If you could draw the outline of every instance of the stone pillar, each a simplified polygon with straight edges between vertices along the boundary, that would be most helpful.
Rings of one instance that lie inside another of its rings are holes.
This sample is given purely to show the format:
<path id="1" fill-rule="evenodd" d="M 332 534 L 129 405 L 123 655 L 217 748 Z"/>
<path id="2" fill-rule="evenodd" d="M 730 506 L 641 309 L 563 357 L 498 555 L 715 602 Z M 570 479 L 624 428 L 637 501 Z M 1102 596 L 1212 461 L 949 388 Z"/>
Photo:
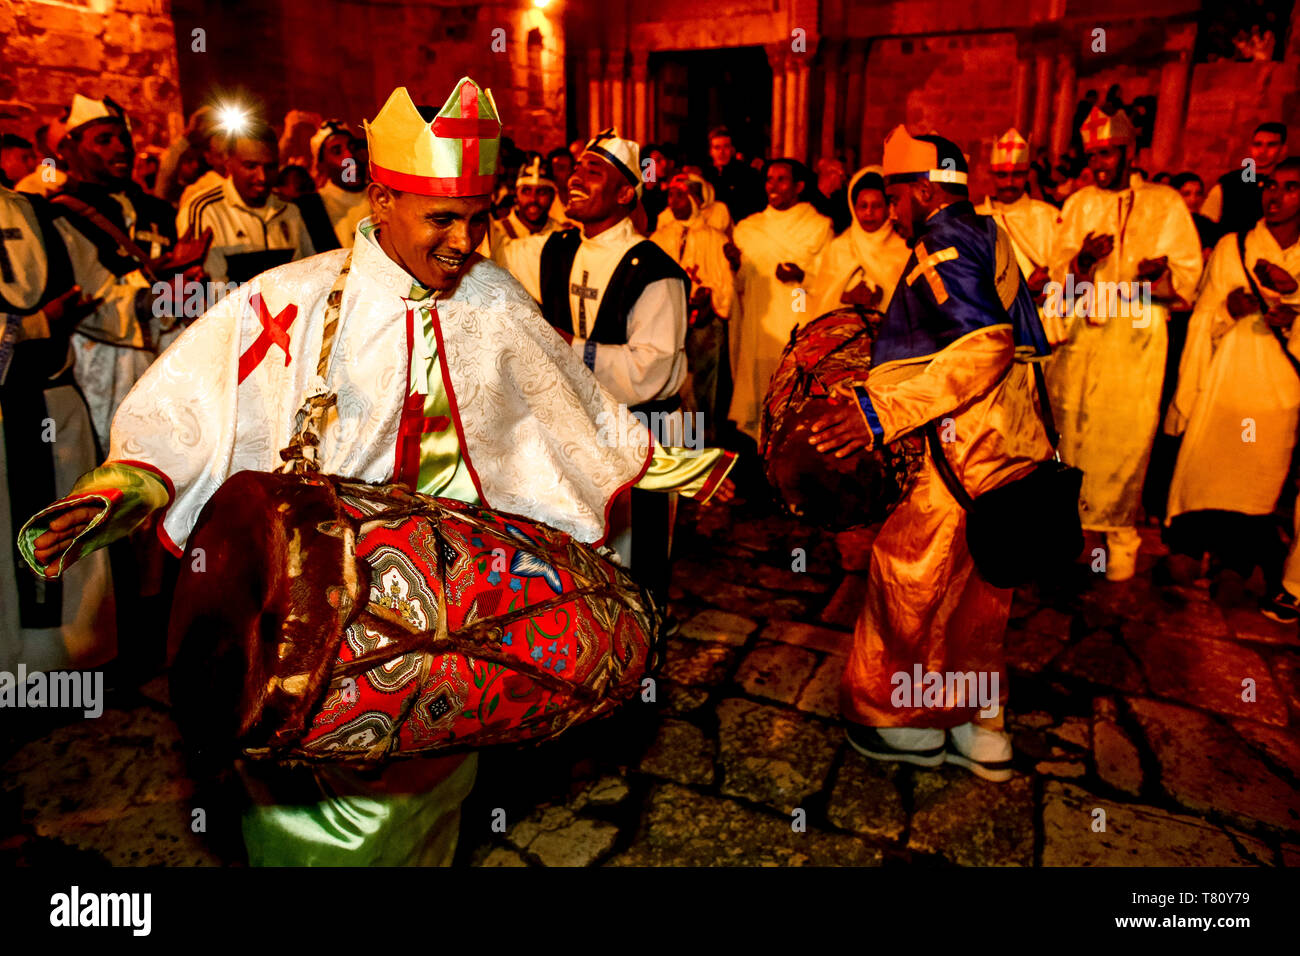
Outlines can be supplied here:
<path id="1" fill-rule="evenodd" d="M 1051 95 L 1054 66 L 1053 58 L 1045 53 L 1038 53 L 1034 60 L 1034 78 L 1033 123 L 1030 135 L 1031 141 L 1038 143 L 1047 143 L 1049 139 L 1049 128 L 1051 109 Z M 1057 157 L 1053 153 L 1053 161 Z"/>
<path id="2" fill-rule="evenodd" d="M 851 147 L 855 150 L 854 165 L 858 168 L 866 164 L 862 147 L 862 124 L 865 117 L 865 41 L 854 39 L 848 41 L 846 53 L 842 60 L 842 72 L 846 85 L 843 114 L 844 118 L 842 140 L 846 150 Z"/>
<path id="3" fill-rule="evenodd" d="M 1064 52 L 1057 56 L 1055 72 L 1057 84 L 1055 109 L 1051 127 L 1050 155 L 1054 164 L 1069 148 L 1073 115 L 1076 105 L 1076 72 L 1072 53 Z"/>
<path id="4" fill-rule="evenodd" d="M 793 156 L 796 142 L 795 129 L 800 100 L 799 91 L 799 75 L 800 67 L 797 57 L 791 54 L 787 61 L 785 80 L 781 156 Z"/>
<path id="5" fill-rule="evenodd" d="M 647 119 L 647 50 L 632 50 L 630 54 L 631 113 L 629 125 L 631 138 L 640 144 L 645 144 L 649 139 Z"/>
<path id="6" fill-rule="evenodd" d="M 793 59 L 793 68 L 791 73 L 794 83 L 787 83 L 787 154 L 806 163 L 808 159 L 809 133 L 809 90 L 811 61 L 809 54 L 794 54 Z"/>
<path id="7" fill-rule="evenodd" d="M 771 139 L 768 151 L 770 157 L 780 156 L 784 150 L 785 134 L 785 114 L 786 65 L 789 52 L 789 48 L 785 41 L 766 45 L 765 49 L 772 72 L 772 106 Z"/>
<path id="8" fill-rule="evenodd" d="M 870 41 L 866 41 L 860 64 L 861 79 L 860 83 L 861 93 L 861 107 L 858 122 L 859 152 L 858 167 L 879 163 L 883 151 L 883 137 L 874 126 L 868 106 L 871 94 L 869 85 Z"/>
<path id="9" fill-rule="evenodd" d="M 1033 61 L 1027 58 L 1017 60 L 1015 76 L 1015 113 L 1014 126 L 1023 135 L 1027 135 L 1032 121 Z M 1032 148 L 1036 149 L 1042 142 L 1032 143 Z"/>
<path id="10" fill-rule="evenodd" d="M 646 120 L 647 138 L 656 142 L 658 138 L 657 125 L 657 109 L 658 87 L 657 80 L 652 75 L 648 75 L 646 93 Z"/>
<path id="11" fill-rule="evenodd" d="M 1162 68 L 1156 115 L 1151 146 L 1151 173 L 1170 168 L 1174 164 L 1180 143 L 1181 133 L 1186 121 L 1187 92 L 1191 69 L 1191 53 L 1186 50 L 1180 50 Z"/>
<path id="12" fill-rule="evenodd" d="M 840 45 L 834 41 L 823 41 L 824 53 L 822 62 L 824 95 L 819 154 L 823 158 L 833 158 L 836 153 L 836 136 L 838 128 L 839 92 L 845 80 L 841 70 L 841 54 Z"/>
<path id="13" fill-rule="evenodd" d="M 580 138 L 585 140 L 603 128 L 605 89 L 603 57 L 599 49 L 588 50 L 587 64 L 588 84 L 588 129 L 581 132 Z"/>
<path id="14" fill-rule="evenodd" d="M 617 130 L 620 135 L 626 136 L 627 127 L 625 110 L 626 88 L 625 82 L 626 60 L 626 51 L 618 50 L 610 54 L 607 73 L 609 81 L 610 103 L 609 124 Z"/>

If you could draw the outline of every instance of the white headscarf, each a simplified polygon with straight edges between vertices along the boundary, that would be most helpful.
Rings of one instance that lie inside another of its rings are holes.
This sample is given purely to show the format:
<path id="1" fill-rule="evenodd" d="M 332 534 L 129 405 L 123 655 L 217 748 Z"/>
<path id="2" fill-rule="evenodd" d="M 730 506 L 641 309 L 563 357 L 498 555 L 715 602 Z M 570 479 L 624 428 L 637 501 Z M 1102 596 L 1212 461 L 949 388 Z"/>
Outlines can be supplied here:
<path id="1" fill-rule="evenodd" d="M 883 296 L 879 307 L 882 311 L 887 305 L 909 253 L 906 243 L 894 228 L 892 220 L 888 218 L 878 229 L 869 232 L 860 224 L 854 208 L 854 188 L 863 177 L 870 173 L 882 175 L 881 166 L 868 166 L 855 173 L 848 186 L 846 197 L 850 213 L 850 228 L 827 245 L 813 273 L 815 277 L 809 318 L 843 307 L 841 296 L 851 287 L 863 282 L 872 288 L 882 288 Z"/>

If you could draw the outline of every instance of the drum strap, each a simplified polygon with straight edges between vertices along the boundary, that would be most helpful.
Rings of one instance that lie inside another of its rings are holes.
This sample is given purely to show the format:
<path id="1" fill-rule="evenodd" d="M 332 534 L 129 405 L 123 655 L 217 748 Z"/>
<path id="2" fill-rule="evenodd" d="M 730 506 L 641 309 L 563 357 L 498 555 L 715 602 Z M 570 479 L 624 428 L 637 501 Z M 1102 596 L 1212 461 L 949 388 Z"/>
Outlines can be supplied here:
<path id="1" fill-rule="evenodd" d="M 954 498 L 968 511 L 974 507 L 974 501 L 961 483 L 944 452 L 935 420 L 931 420 L 925 424 L 927 442 L 939 476 Z M 1056 428 L 1049 394 L 1040 362 L 1030 362 L 1035 380 L 1041 419 L 1054 453 L 1055 460 L 1060 461 L 1058 447 L 1060 436 Z"/>
<path id="2" fill-rule="evenodd" d="M 350 251 L 327 297 L 320 355 L 315 377 L 302 406 L 296 414 L 294 434 L 286 448 L 279 452 L 284 463 L 279 470 L 281 474 L 319 473 L 318 449 L 327 411 L 336 404 L 337 395 L 326 386 L 327 373 L 340 323 L 341 302 L 352 260 Z"/>

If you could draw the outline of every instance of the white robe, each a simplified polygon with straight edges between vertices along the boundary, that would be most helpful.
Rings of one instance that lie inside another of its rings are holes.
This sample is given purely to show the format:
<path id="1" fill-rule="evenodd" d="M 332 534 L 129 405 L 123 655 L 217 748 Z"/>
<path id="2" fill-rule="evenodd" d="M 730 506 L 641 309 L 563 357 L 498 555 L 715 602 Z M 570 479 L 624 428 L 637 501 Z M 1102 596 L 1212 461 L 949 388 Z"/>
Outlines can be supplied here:
<path id="1" fill-rule="evenodd" d="M 86 296 L 102 300 L 96 311 L 81 322 L 71 340 L 76 361 L 75 376 L 89 408 L 92 423 L 101 447 L 106 447 L 113 416 L 130 390 L 156 357 L 155 349 L 167 348 L 176 333 L 165 333 L 158 317 L 147 319 L 152 349 L 148 349 L 136 306 L 138 298 L 152 286 L 149 280 L 138 268 L 119 277 L 102 263 L 97 246 L 76 227 L 77 218 L 67 214 L 54 221 L 69 256 L 75 280 Z M 127 235 L 134 239 L 145 254 L 154 259 L 164 254 L 161 243 L 137 234 L 138 217 L 127 193 L 114 193 L 113 198 L 121 205 Z"/>
<path id="2" fill-rule="evenodd" d="M 705 181 L 701 186 L 703 203 L 698 207 L 698 213 L 705 223 L 723 233 L 729 238 L 732 234 L 734 225 L 730 211 L 724 203 L 715 200 L 716 191 L 713 185 Z M 655 225 L 656 229 L 669 225 L 676 219 L 670 208 L 665 208 L 659 212 Z"/>
<path id="3" fill-rule="evenodd" d="M 366 188 L 351 193 L 330 180 L 319 191 L 320 198 L 335 234 L 342 248 L 352 248 L 356 225 L 369 214 L 370 210 Z"/>
<path id="4" fill-rule="evenodd" d="M 162 525 L 173 543 L 184 544 L 204 504 L 228 477 L 241 470 L 274 470 L 292 434 L 295 416 L 310 390 L 323 384 L 338 394 L 337 408 L 326 421 L 319 451 L 323 471 L 373 482 L 390 481 L 415 342 L 408 341 L 405 317 L 413 280 L 366 233 L 367 219 L 358 230 L 326 383 L 316 382 L 327 297 L 349 253 L 336 250 L 266 271 L 214 306 L 162 355 L 123 404 L 114 423 L 110 458 L 144 462 L 167 476 L 176 492 Z M 439 352 L 462 450 L 485 506 L 541 520 L 588 543 L 605 537 L 607 507 L 616 492 L 635 481 L 652 456 L 650 439 L 582 367 L 581 361 L 549 327 L 523 289 L 493 262 L 477 260 L 451 294 L 437 300 Z M 259 295 L 272 317 L 296 306 L 297 312 L 288 327 L 289 355 L 274 343 L 240 384 L 239 361 L 264 332 L 252 296 Z"/>
<path id="5" fill-rule="evenodd" d="M 100 665 L 112 656 L 116 645 L 116 626 L 110 566 L 107 551 L 95 552 L 62 576 L 62 624 L 56 628 L 22 628 L 20 620 L 16 574 L 31 575 L 30 569 L 15 566 L 13 544 L 18 529 L 13 526 L 7 476 L 10 468 L 22 468 L 24 463 L 7 461 L 3 417 L 0 413 L 0 669 L 12 673 L 21 661 L 30 672 Z M 47 266 L 39 227 L 27 199 L 0 187 L 0 230 L 18 232 L 18 237 L 5 240 L 12 281 L 0 269 L 0 297 L 14 307 L 26 311 L 33 309 L 46 290 Z M 95 444 L 87 409 L 74 387 L 62 386 L 45 390 L 45 403 L 52 427 L 55 488 L 61 491 L 71 486 L 80 475 L 95 465 Z M 23 337 L 49 337 L 48 325 L 39 313 L 12 318 L 0 309 L 0 330 L 17 323 Z"/>
<path id="6" fill-rule="evenodd" d="M 886 310 L 910 254 L 906 241 L 895 231 L 892 220 L 887 219 L 877 231 L 869 232 L 861 226 L 854 213 L 850 228 L 828 243 L 813 266 L 809 295 L 810 305 L 800 324 L 846 306 L 841 297 L 851 288 L 864 285 L 870 290 L 881 289 L 883 294 L 878 306 L 881 313 Z"/>
<path id="7" fill-rule="evenodd" d="M 1300 415 L 1300 379 L 1273 331 L 1265 325 L 1260 312 L 1234 320 L 1226 306 L 1228 295 L 1238 287 L 1250 291 L 1250 283 L 1243 269 L 1235 233 L 1220 239 L 1209 261 L 1207 276 L 1191 319 L 1179 373 L 1178 388 L 1166 419 L 1166 430 L 1173 435 L 1185 431 L 1170 488 L 1168 517 L 1196 510 L 1218 509 L 1265 516 L 1273 511 L 1288 474 Z M 1260 259 L 1271 261 L 1300 281 L 1300 241 L 1283 250 L 1262 221 L 1246 237 L 1246 265 L 1252 270 Z M 1300 307 L 1300 290 L 1287 296 L 1271 294 L 1270 299 Z M 1288 350 L 1300 360 L 1300 338 L 1292 327 Z"/>
<path id="8" fill-rule="evenodd" d="M 493 219 L 485 236 L 477 251 L 506 268 L 503 255 L 504 247 L 511 242 L 533 235 L 547 235 L 565 226 L 562 221 L 549 217 L 536 233 L 518 217 L 517 209 L 511 209 L 507 216 L 500 220 Z"/>
<path id="9" fill-rule="evenodd" d="M 979 214 L 992 216 L 1006 232 L 1011 240 L 1016 259 L 1023 276 L 1027 279 L 1040 267 L 1050 268 L 1054 260 L 1054 244 L 1062 213 L 1054 206 L 1024 194 L 1012 204 L 1003 204 L 989 196 L 976 210 Z M 1062 317 L 1048 313 L 1041 304 L 1038 309 L 1049 345 L 1056 346 L 1068 337 Z"/>
<path id="10" fill-rule="evenodd" d="M 46 197 L 50 196 L 62 189 L 68 179 L 67 173 L 57 168 L 52 169 L 43 162 L 37 169 L 25 176 L 15 184 L 14 191 Z"/>
<path id="11" fill-rule="evenodd" d="M 1084 471 L 1080 503 L 1081 522 L 1087 530 L 1118 531 L 1136 526 L 1148 456 L 1158 423 L 1166 354 L 1168 307 L 1155 301 L 1148 308 L 1137 301 L 1118 304 L 1128 314 L 1107 318 L 1102 307 L 1093 318 L 1080 314 L 1085 298 L 1079 297 L 1066 321 L 1067 341 L 1058 346 L 1045 369 L 1060 437 L 1060 458 Z M 1185 301 L 1191 303 L 1202 271 L 1200 239 L 1181 195 L 1167 186 L 1146 183 L 1134 175 L 1127 190 L 1114 191 L 1088 185 L 1071 195 L 1065 204 L 1050 269 L 1052 280 L 1064 284 L 1087 233 L 1113 235 L 1115 247 L 1095 268 L 1094 282 L 1135 282 L 1139 261 L 1167 255 L 1174 291 Z"/>
<path id="12" fill-rule="evenodd" d="M 807 318 L 808 288 L 817 278 L 809 273 L 818 255 L 833 236 L 831 220 L 817 212 L 809 202 L 798 202 L 784 211 L 767 208 L 738 222 L 732 240 L 742 253 L 736 280 L 740 306 L 738 320 L 731 323 L 731 352 L 735 387 L 729 416 L 741 431 L 758 441 L 762 406 L 770 380 L 779 364 L 780 355 L 797 324 Z M 780 282 L 774 274 L 778 263 L 792 262 L 805 272 L 802 284 Z"/>
<path id="13" fill-rule="evenodd" d="M 723 250 L 728 240 L 725 234 L 709 224 L 699 209 L 693 204 L 692 214 L 687 220 L 677 220 L 670 212 L 667 222 L 660 216 L 659 225 L 650 239 L 672 257 L 687 273 L 691 281 L 691 294 L 701 287 L 710 289 L 713 310 L 721 318 L 728 319 L 732 313 L 734 294 L 734 277 Z"/>
<path id="14" fill-rule="evenodd" d="M 600 384 L 621 403 L 630 406 L 677 395 L 687 372 L 685 341 L 687 325 L 686 297 L 680 281 L 664 279 L 649 283 L 628 313 L 626 344 L 597 344 L 593 370 Z M 608 283 L 626 252 L 645 238 L 638 233 L 628 217 L 593 238 L 583 237 L 570 272 L 570 306 L 575 331 L 571 347 L 578 357 L 583 355 L 587 341 L 579 332 L 579 297 L 574 290 L 581 285 L 596 290 L 596 297 L 585 301 L 588 332 L 593 326 Z M 538 303 L 541 299 L 540 255 L 548 236 L 538 234 L 507 243 L 500 260 Z"/>

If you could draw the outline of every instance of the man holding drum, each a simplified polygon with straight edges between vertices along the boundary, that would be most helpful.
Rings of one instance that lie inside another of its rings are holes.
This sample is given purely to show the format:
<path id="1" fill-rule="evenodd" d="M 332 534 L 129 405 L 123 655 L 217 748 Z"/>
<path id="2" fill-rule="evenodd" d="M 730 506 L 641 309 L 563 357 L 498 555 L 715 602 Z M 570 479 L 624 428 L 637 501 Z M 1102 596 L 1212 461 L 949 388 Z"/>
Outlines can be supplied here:
<path id="1" fill-rule="evenodd" d="M 302 440 L 303 411 L 324 409 L 318 444 L 308 443 L 321 471 L 374 483 L 398 481 L 422 493 L 453 498 L 542 521 L 586 543 L 603 541 L 614 496 L 645 479 L 702 500 L 729 498 L 731 456 L 718 452 L 690 458 L 668 456 L 598 383 L 506 271 L 474 253 L 487 231 L 501 125 L 490 93 L 463 77 L 441 109 L 415 106 L 404 88 L 396 90 L 367 130 L 373 180 L 367 191 L 372 215 L 359 224 L 353 249 L 334 251 L 264 272 L 210 310 L 149 370 L 115 417 L 109 461 L 80 480 L 69 495 L 32 518 L 20 532 L 20 549 L 31 566 L 50 577 L 156 514 L 163 543 L 178 556 L 204 505 L 226 480 L 241 470 L 272 471 L 281 463 L 277 451 Z M 411 758 L 365 774 L 333 763 L 302 770 L 245 768 L 256 803 L 242 821 L 251 863 L 303 865 L 449 864 L 454 853 L 461 803 L 473 783 L 476 760 L 468 757 Z"/>
<path id="2" fill-rule="evenodd" d="M 1041 324 L 1005 233 L 975 211 L 968 198 L 966 159 L 954 143 L 936 135 L 913 137 L 900 125 L 884 143 L 884 179 L 899 231 L 917 240 L 881 326 L 866 381 L 852 389 L 855 399 L 814 425 L 811 441 L 820 451 L 842 457 L 892 441 L 935 421 L 949 462 L 969 494 L 975 497 L 1016 477 L 1053 453 L 1035 406 L 1034 378 L 1023 360 L 1048 354 Z M 1003 638 L 1013 592 L 989 584 L 978 573 L 965 539 L 966 516 L 927 454 L 909 494 L 884 522 L 873 546 L 866 606 L 858 622 L 840 693 L 850 745 L 870 758 L 929 766 L 952 761 L 989 780 L 1010 779 L 1011 742 L 1002 729 L 1005 682 Z M 931 675 L 971 674 L 998 696 L 991 707 L 954 695 L 930 695 Z"/>

